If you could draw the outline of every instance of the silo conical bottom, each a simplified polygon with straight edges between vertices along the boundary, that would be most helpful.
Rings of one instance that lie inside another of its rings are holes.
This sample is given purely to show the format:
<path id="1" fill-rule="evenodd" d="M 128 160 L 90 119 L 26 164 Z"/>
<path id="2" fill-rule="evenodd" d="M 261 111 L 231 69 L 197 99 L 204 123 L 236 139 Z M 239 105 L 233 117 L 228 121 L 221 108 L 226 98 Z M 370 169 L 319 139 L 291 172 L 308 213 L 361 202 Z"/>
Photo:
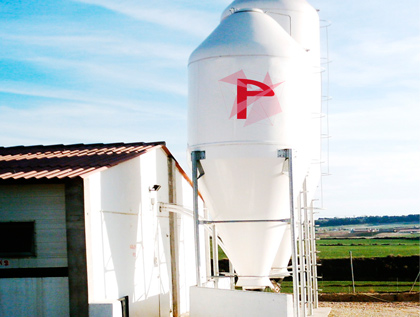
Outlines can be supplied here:
<path id="1" fill-rule="evenodd" d="M 246 288 L 260 288 L 273 285 L 269 280 L 270 270 L 286 229 L 285 221 L 290 217 L 289 196 L 289 182 L 288 175 L 283 172 L 284 158 L 277 157 L 278 146 L 269 144 L 250 147 L 246 145 L 224 146 L 216 146 L 205 148 L 206 156 L 201 162 L 205 174 L 198 181 L 198 187 L 204 198 L 212 221 L 227 221 L 227 223 L 216 223 L 217 232 L 223 243 L 225 251 L 239 278 L 237 285 Z"/>
<path id="2" fill-rule="evenodd" d="M 219 235 L 223 241 L 226 253 L 230 261 L 231 261 L 238 276 L 237 286 L 241 286 L 245 289 L 261 289 L 267 286 L 272 287 L 269 277 L 270 271 L 286 227 L 285 223 L 271 222 L 266 223 L 238 223 L 220 224 L 217 226 Z"/>

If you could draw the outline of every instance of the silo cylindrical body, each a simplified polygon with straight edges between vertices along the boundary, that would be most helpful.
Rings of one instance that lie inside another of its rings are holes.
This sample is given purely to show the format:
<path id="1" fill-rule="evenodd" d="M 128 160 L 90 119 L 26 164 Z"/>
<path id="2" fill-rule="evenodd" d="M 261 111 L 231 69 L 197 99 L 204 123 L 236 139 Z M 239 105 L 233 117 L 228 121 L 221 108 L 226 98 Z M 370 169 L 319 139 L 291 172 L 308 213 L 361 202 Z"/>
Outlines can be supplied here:
<path id="1" fill-rule="evenodd" d="M 290 218 L 288 175 L 284 159 L 278 156 L 278 150 L 289 148 L 295 149 L 294 165 L 295 169 L 294 177 L 297 184 L 302 184 L 312 160 L 311 150 L 308 145 L 308 133 L 313 133 L 314 125 L 312 106 L 307 96 L 313 96 L 311 81 L 311 58 L 306 50 L 289 35 L 273 18 L 259 10 L 242 9 L 224 18 L 214 32 L 191 54 L 189 62 L 189 96 L 188 151 L 205 151 L 205 159 L 201 161 L 205 174 L 199 180 L 199 189 L 203 195 L 212 219 L 217 221 L 232 220 L 273 220 Z M 239 277 L 237 285 L 247 288 L 258 288 L 271 285 L 268 276 L 287 225 L 281 222 L 217 223 L 218 231 L 227 253 Z"/>
<path id="2" fill-rule="evenodd" d="M 308 99 L 311 104 L 311 111 L 315 120 L 313 124 L 318 126 L 314 129 L 320 130 L 321 102 L 321 92 L 320 37 L 320 25 L 318 12 L 309 4 L 307 0 L 235 0 L 228 6 L 222 14 L 222 20 L 236 11 L 246 8 L 258 8 L 271 17 L 307 52 L 310 70 L 308 81 L 313 89 L 305 92 L 313 94 Z M 309 196 L 313 196 L 315 190 L 318 185 L 320 176 L 320 168 L 319 163 L 321 146 L 320 143 L 320 133 L 314 133 L 308 135 L 309 143 L 312 147 L 313 159 L 317 164 L 312 164 L 311 169 L 310 178 L 308 181 L 308 188 Z"/>
<path id="3" fill-rule="evenodd" d="M 321 126 L 321 90 L 320 39 L 320 24 L 318 12 L 309 4 L 307 0 L 234 0 L 223 12 L 221 18 L 222 20 L 236 11 L 248 8 L 256 8 L 262 11 L 271 17 L 306 51 L 309 64 L 309 72 L 307 80 L 312 89 L 306 91 L 305 94 L 313 94 L 308 97 L 313 117 L 313 133 L 308 134 L 308 144 L 311 148 L 313 160 L 308 173 L 307 185 L 308 199 L 312 199 L 319 183 L 320 175 L 320 161 L 321 141 L 320 137 Z"/>

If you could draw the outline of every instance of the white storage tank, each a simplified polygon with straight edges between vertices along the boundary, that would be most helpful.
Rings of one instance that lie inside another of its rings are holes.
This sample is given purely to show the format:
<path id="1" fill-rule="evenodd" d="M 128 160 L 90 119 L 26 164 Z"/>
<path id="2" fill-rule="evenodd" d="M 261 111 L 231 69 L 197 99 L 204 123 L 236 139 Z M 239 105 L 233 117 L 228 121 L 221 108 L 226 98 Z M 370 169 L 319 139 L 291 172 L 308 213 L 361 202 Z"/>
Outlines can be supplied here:
<path id="1" fill-rule="evenodd" d="M 307 0 L 235 0 L 228 6 L 222 14 L 222 20 L 236 11 L 248 8 L 258 8 L 271 17 L 307 52 L 310 69 L 308 75 L 311 89 L 306 90 L 305 94 L 313 94 L 307 97 L 310 103 L 311 111 L 313 119 L 312 124 L 313 133 L 307 133 L 308 145 L 311 149 L 313 159 L 307 179 L 307 184 L 308 198 L 312 199 L 319 182 L 320 176 L 320 162 L 321 141 L 320 136 L 321 98 L 321 76 L 322 68 L 320 64 L 320 25 L 319 16 L 317 10 L 310 5 Z"/>
<path id="2" fill-rule="evenodd" d="M 225 17 L 214 31 L 192 54 L 189 61 L 189 96 L 188 151 L 205 151 L 206 158 L 200 162 L 206 174 L 199 179 L 199 188 L 203 195 L 213 220 L 268 220 L 290 218 L 288 176 L 283 158 L 278 157 L 278 150 L 288 148 L 295 149 L 294 166 L 294 178 L 297 191 L 301 186 L 311 165 L 313 157 L 310 134 L 316 129 L 311 101 L 317 88 L 312 86 L 313 71 L 310 53 L 297 42 L 271 17 L 261 10 L 242 8 Z M 237 285 L 248 289 L 271 286 L 268 276 L 287 225 L 281 222 L 245 223 L 241 222 L 217 224 L 218 231 L 239 278 Z"/>
<path id="3" fill-rule="evenodd" d="M 320 26 L 318 12 L 305 0 L 234 0 L 225 10 L 222 15 L 222 20 L 234 12 L 246 8 L 257 8 L 262 10 L 269 15 L 297 42 L 307 51 L 311 70 L 310 79 L 312 90 L 305 92 L 313 94 L 309 98 L 313 115 L 312 126 L 313 133 L 308 134 L 308 147 L 312 153 L 312 161 L 306 179 L 306 192 L 308 203 L 313 199 L 318 186 L 321 173 L 320 167 L 321 145 L 320 133 L 321 129 L 321 97 L 320 32 Z M 286 268 L 290 259 L 291 247 L 290 235 L 286 232 L 274 262 L 272 274 L 280 277 L 288 275 Z"/>

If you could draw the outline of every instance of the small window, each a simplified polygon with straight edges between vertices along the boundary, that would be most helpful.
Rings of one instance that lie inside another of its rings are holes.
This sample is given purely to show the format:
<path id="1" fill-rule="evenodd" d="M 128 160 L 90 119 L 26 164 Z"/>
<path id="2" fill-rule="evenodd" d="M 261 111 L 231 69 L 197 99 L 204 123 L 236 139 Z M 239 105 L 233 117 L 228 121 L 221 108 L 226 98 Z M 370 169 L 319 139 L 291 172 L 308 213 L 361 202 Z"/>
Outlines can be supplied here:
<path id="1" fill-rule="evenodd" d="M 35 256 L 35 221 L 31 222 L 0 222 L 0 257 L 31 257 Z"/>

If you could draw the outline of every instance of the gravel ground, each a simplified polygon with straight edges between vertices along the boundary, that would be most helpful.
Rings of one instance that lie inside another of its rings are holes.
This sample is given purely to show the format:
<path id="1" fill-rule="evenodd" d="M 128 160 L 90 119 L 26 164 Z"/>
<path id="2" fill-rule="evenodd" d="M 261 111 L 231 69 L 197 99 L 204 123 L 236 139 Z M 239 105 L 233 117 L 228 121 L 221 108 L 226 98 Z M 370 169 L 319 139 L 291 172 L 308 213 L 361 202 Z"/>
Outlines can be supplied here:
<path id="1" fill-rule="evenodd" d="M 319 307 L 330 307 L 332 309 L 328 317 L 357 317 L 361 316 L 374 317 L 420 317 L 420 303 L 416 302 L 341 302 L 319 302 Z"/>

